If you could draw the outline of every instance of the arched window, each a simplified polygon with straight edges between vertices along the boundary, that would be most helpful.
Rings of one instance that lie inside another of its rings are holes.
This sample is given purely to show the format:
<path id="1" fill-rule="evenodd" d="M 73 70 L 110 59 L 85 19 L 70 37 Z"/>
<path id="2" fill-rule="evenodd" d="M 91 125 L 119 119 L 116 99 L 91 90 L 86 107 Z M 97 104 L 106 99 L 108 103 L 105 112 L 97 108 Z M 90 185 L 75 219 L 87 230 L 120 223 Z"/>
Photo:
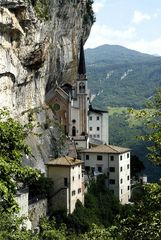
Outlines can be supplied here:
<path id="1" fill-rule="evenodd" d="M 74 125 L 72 128 L 72 136 L 76 136 L 76 127 Z"/>
<path id="2" fill-rule="evenodd" d="M 85 85 L 82 81 L 79 85 L 79 93 L 85 93 Z"/>

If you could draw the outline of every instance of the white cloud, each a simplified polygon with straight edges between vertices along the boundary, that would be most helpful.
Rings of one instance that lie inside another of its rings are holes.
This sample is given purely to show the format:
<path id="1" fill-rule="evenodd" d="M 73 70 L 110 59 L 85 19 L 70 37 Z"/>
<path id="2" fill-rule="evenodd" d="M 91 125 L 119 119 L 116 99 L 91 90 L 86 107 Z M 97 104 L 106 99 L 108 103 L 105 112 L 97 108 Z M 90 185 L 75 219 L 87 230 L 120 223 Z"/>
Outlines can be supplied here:
<path id="1" fill-rule="evenodd" d="M 142 13 L 142 12 L 135 10 L 134 13 L 132 22 L 136 24 L 138 24 L 142 22 L 143 21 L 147 20 L 151 20 L 152 19 L 152 15 Z"/>
<path id="2" fill-rule="evenodd" d="M 153 54 L 157 54 L 161 56 L 161 37 L 159 37 L 159 38 L 151 40 L 139 39 L 140 40 L 130 42 L 126 44 L 126 47 L 145 53 Z"/>
<path id="3" fill-rule="evenodd" d="M 93 9 L 95 13 L 97 13 L 101 11 L 101 9 L 103 9 L 105 5 L 105 0 L 98 0 L 100 1 L 97 0 L 95 2 L 94 0 Z"/>
<path id="4" fill-rule="evenodd" d="M 87 41 L 85 47 L 88 48 L 92 48 L 96 47 L 100 45 L 107 44 L 117 44 L 121 45 L 121 42 L 132 40 L 135 36 L 135 28 L 133 27 L 129 27 L 128 29 L 122 30 L 114 29 L 106 25 L 100 25 L 96 23 L 92 28 L 91 32 L 90 37 Z"/>

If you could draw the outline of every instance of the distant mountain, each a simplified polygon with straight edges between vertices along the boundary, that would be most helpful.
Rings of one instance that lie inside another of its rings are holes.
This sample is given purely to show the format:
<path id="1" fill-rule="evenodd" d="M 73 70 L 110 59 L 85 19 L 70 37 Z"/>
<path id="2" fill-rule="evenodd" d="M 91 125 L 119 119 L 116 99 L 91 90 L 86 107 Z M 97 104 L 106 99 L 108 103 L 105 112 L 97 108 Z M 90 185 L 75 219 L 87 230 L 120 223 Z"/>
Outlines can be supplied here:
<path id="1" fill-rule="evenodd" d="M 153 95 L 155 89 L 161 86 L 161 57 L 145 54 L 116 45 L 105 45 L 92 49 L 86 49 L 85 51 L 86 57 L 87 73 L 89 81 L 89 86 L 93 95 L 94 100 L 94 104 L 100 107 L 103 103 L 104 106 L 120 106 L 133 107 L 140 108 L 144 106 L 147 99 Z"/>

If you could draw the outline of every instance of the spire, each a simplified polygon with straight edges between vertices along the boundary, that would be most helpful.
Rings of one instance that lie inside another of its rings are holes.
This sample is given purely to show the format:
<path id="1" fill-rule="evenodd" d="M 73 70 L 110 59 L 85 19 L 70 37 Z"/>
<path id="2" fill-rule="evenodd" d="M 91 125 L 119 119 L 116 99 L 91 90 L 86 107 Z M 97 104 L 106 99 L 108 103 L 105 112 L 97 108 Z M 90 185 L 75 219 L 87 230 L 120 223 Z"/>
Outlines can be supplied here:
<path id="1" fill-rule="evenodd" d="M 83 41 L 81 38 L 80 49 L 80 56 L 79 60 L 78 73 L 80 75 L 85 75 L 86 73 L 85 57 L 84 54 Z"/>

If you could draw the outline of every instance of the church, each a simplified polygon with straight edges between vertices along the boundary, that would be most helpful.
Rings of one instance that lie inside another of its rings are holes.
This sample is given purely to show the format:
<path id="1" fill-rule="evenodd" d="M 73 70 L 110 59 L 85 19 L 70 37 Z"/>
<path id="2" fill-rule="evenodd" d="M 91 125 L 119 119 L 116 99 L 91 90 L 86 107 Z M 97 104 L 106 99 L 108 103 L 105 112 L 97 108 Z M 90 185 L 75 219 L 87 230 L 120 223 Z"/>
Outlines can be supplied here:
<path id="1" fill-rule="evenodd" d="M 86 74 L 86 69 L 84 52 L 83 45 L 83 41 L 81 40 L 77 79 L 73 85 L 67 83 L 57 87 L 55 90 L 53 89 L 47 94 L 46 99 L 46 104 L 50 105 L 55 115 L 57 120 L 63 128 L 66 136 L 71 137 L 75 144 L 77 150 L 84 149 L 89 149 L 90 143 L 93 145 L 98 145 L 102 143 L 108 144 L 108 115 L 107 111 L 103 111 L 99 110 L 93 108 L 90 102 L 90 98 L 87 79 Z"/>

